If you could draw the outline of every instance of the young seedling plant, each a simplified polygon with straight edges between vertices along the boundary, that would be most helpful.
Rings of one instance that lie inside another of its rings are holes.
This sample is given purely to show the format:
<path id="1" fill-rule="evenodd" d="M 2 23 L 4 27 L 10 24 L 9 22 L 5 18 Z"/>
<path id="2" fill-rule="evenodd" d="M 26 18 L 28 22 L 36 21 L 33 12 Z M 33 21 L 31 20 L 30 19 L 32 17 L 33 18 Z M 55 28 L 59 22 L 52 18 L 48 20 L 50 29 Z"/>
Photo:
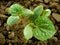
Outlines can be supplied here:
<path id="1" fill-rule="evenodd" d="M 52 22 L 48 17 L 48 15 L 49 17 L 51 13 L 50 9 L 46 9 L 44 10 L 42 5 L 38 6 L 33 10 L 33 12 L 34 13 L 31 17 L 30 15 L 30 23 L 25 26 L 24 31 L 24 36 L 26 40 L 28 40 L 32 38 L 33 37 L 34 37 L 39 40 L 43 41 L 51 38 L 56 32 L 56 31 Z"/>
<path id="2" fill-rule="evenodd" d="M 30 10 L 25 8 L 22 6 L 18 4 L 14 4 L 10 6 L 8 12 L 8 13 L 12 15 L 9 17 L 8 16 L 7 23 L 10 27 L 11 26 L 21 21 L 21 16 L 27 18 L 25 17 L 29 17 L 30 23 L 26 25 L 23 31 L 25 39 L 28 40 L 32 38 L 33 37 L 34 37 L 39 40 L 43 41 L 48 39 L 52 37 L 56 32 L 56 31 L 52 22 L 48 17 L 49 15 L 50 17 L 51 11 L 48 9 L 44 10 L 42 5 L 37 6 L 33 11 Z"/>

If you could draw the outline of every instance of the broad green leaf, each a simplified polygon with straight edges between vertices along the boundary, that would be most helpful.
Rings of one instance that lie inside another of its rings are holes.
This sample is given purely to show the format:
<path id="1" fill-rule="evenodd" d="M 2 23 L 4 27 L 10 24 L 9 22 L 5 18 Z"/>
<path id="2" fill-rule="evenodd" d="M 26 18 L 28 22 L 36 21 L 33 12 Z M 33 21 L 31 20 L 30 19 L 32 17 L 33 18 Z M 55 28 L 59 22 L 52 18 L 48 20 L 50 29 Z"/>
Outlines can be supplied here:
<path id="1" fill-rule="evenodd" d="M 52 37 L 56 32 L 56 31 L 53 24 L 48 17 L 44 16 L 42 16 L 38 17 L 35 21 L 35 24 L 39 27 L 37 27 L 33 30 L 34 34 L 34 37 L 38 39 L 39 40 L 43 41 L 48 39 Z"/>
<path id="2" fill-rule="evenodd" d="M 17 15 L 22 14 L 23 10 L 24 12 L 23 6 L 22 6 L 18 4 L 14 4 L 10 6 L 8 12 L 12 15 Z"/>
<path id="3" fill-rule="evenodd" d="M 43 10 L 43 6 L 41 5 L 39 6 L 38 6 L 33 10 L 34 14 L 34 15 L 30 17 L 31 22 L 32 21 L 36 21 L 35 20 L 38 16 L 42 14 Z"/>
<path id="4" fill-rule="evenodd" d="M 25 39 L 29 40 L 31 37 L 32 39 L 33 33 L 32 29 L 33 31 L 33 29 L 29 24 L 25 26 L 27 27 L 24 28 L 24 35 Z"/>
<path id="5" fill-rule="evenodd" d="M 31 10 L 27 9 L 26 8 L 22 15 L 23 17 L 27 17 L 33 15 L 34 14 Z"/>
<path id="6" fill-rule="evenodd" d="M 7 23 L 10 27 L 11 26 L 18 22 L 19 20 L 19 16 L 11 16 L 7 19 Z"/>
<path id="7" fill-rule="evenodd" d="M 43 11 L 42 15 L 47 16 L 49 16 L 51 14 L 51 10 L 47 9 Z"/>

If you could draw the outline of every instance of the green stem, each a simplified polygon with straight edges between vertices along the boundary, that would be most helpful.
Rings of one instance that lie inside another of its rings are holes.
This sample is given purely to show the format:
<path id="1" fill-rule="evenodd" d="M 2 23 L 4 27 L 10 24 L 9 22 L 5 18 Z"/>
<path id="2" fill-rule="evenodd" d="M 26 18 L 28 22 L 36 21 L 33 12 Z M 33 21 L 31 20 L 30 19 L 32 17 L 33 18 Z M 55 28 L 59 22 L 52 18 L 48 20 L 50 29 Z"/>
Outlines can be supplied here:
<path id="1" fill-rule="evenodd" d="M 31 26 L 35 28 L 37 27 L 34 23 L 30 23 Z"/>

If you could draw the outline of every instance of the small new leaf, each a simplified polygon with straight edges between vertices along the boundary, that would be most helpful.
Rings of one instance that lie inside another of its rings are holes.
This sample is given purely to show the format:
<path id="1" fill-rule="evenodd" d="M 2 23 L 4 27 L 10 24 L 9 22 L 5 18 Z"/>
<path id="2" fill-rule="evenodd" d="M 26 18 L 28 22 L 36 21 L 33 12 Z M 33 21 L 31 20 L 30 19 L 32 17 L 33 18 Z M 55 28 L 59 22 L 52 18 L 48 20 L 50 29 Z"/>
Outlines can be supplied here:
<path id="1" fill-rule="evenodd" d="M 41 5 L 39 6 L 38 6 L 33 10 L 35 17 L 37 15 L 41 15 L 41 14 L 43 10 L 43 6 Z"/>
<path id="2" fill-rule="evenodd" d="M 11 5 L 8 11 L 8 13 L 10 13 L 12 15 L 17 15 L 22 14 L 22 13 L 24 9 L 22 8 L 24 7 L 18 4 L 14 4 L 12 5 Z"/>
<path id="3" fill-rule="evenodd" d="M 33 14 L 30 18 L 30 20 L 34 22 L 37 17 L 42 14 L 43 10 L 43 6 L 41 5 L 39 6 L 38 6 L 33 10 L 34 14 L 34 16 Z"/>
<path id="4" fill-rule="evenodd" d="M 33 15 L 34 14 L 31 10 L 27 9 L 26 8 L 22 15 L 23 17 L 27 17 Z"/>
<path id="5" fill-rule="evenodd" d="M 43 11 L 42 15 L 46 16 L 50 16 L 51 12 L 51 10 L 47 9 Z"/>
<path id="6" fill-rule="evenodd" d="M 19 20 L 19 16 L 11 16 L 7 19 L 7 23 L 10 27 L 11 26 L 18 22 Z"/>
<path id="7" fill-rule="evenodd" d="M 31 39 L 33 35 L 33 30 L 32 32 L 33 29 L 30 25 L 29 23 L 24 29 L 24 35 L 25 39 L 29 40 L 30 39 Z"/>
<path id="8" fill-rule="evenodd" d="M 39 40 L 43 41 L 48 39 L 52 37 L 56 32 L 56 31 L 53 24 L 48 17 L 44 16 L 42 16 L 38 17 L 35 21 L 35 24 L 39 27 L 37 27 L 33 30 L 34 34 L 34 37 L 38 39 Z"/>

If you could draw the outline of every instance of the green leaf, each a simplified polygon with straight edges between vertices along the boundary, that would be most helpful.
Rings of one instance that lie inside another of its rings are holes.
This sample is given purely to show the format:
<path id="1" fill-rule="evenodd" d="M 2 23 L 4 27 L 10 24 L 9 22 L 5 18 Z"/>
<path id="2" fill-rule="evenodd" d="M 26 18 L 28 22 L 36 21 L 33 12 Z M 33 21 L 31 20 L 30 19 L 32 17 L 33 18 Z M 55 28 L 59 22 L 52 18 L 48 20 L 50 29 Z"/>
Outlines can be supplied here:
<path id="1" fill-rule="evenodd" d="M 33 35 L 33 30 L 32 32 L 33 29 L 29 24 L 25 26 L 24 31 L 24 35 L 25 39 L 29 40 L 30 39 L 31 39 Z"/>
<path id="2" fill-rule="evenodd" d="M 41 14 L 43 10 L 43 6 L 41 5 L 39 6 L 37 6 L 33 11 L 35 16 L 36 15 L 41 15 Z"/>
<path id="3" fill-rule="evenodd" d="M 56 32 L 56 31 L 53 24 L 48 17 L 44 16 L 42 16 L 38 17 L 35 21 L 35 24 L 39 27 L 37 27 L 33 30 L 34 34 L 34 37 L 38 39 L 39 40 L 43 41 L 48 39 L 52 37 Z"/>
<path id="4" fill-rule="evenodd" d="M 33 10 L 34 14 L 34 16 L 33 14 L 30 18 L 30 20 L 34 22 L 37 17 L 42 14 L 43 10 L 43 6 L 41 5 L 39 6 L 38 6 Z"/>
<path id="5" fill-rule="evenodd" d="M 47 16 L 49 16 L 51 14 L 51 10 L 47 9 L 43 11 L 42 15 Z"/>
<path id="6" fill-rule="evenodd" d="M 26 8 L 22 15 L 23 17 L 27 17 L 33 15 L 34 14 L 31 10 L 27 9 Z"/>
<path id="7" fill-rule="evenodd" d="M 12 15 L 17 15 L 22 14 L 23 10 L 24 12 L 23 6 L 22 6 L 18 4 L 14 4 L 10 6 L 8 12 Z"/>
<path id="8" fill-rule="evenodd" d="M 10 27 L 11 26 L 18 22 L 19 18 L 19 16 L 11 16 L 7 19 L 7 23 Z"/>

